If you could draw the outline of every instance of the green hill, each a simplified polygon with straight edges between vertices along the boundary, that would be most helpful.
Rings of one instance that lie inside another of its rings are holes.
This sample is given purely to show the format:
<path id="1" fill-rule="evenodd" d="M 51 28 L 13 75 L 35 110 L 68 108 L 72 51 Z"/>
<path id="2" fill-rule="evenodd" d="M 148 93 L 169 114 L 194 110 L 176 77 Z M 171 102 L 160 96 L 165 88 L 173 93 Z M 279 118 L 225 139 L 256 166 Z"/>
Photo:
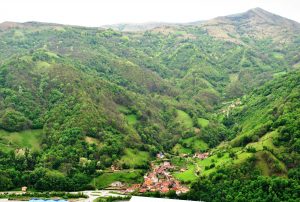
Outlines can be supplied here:
<path id="1" fill-rule="evenodd" d="M 264 86 L 255 90 L 249 95 L 244 97 L 244 103 L 243 107 L 233 113 L 229 118 L 233 118 L 239 126 L 239 134 L 229 143 L 233 146 L 240 146 L 253 147 L 258 151 L 263 150 L 272 151 L 270 152 L 288 167 L 293 167 L 299 164 L 298 158 L 299 152 L 297 139 L 299 132 L 299 110 L 300 104 L 298 100 L 300 95 L 300 73 L 298 71 L 284 75 L 269 82 Z"/>
<path id="2" fill-rule="evenodd" d="M 196 188 L 199 177 L 212 183 L 224 173 L 224 179 L 231 175 L 238 180 L 251 175 L 294 179 L 299 171 L 299 57 L 300 37 L 299 24 L 261 9 L 253 9 L 245 13 L 214 19 L 210 21 L 181 24 L 138 26 L 117 25 L 116 29 L 90 28 L 36 22 L 0 24 L 0 177 L 0 190 L 7 190 L 22 186 L 45 191 L 50 189 L 70 191 L 95 188 L 91 180 L 96 179 L 96 186 L 101 188 L 118 179 L 128 183 L 139 182 L 158 152 L 165 152 L 177 166 L 186 166 L 187 171 L 174 174 L 177 178 Z M 210 153 L 209 157 L 202 161 L 189 158 L 175 161 L 179 155 L 206 151 Z M 124 170 L 117 174 L 111 173 L 111 165 Z M 139 29 L 134 32 L 117 31 L 125 29 Z"/>
<path id="3" fill-rule="evenodd" d="M 237 132 L 231 141 L 226 142 L 220 145 L 212 151 L 212 155 L 203 161 L 197 162 L 198 166 L 190 165 L 188 171 L 175 175 L 180 179 L 188 179 L 195 182 L 187 198 L 192 199 L 198 199 L 212 201 L 230 201 L 234 198 L 237 200 L 251 200 L 254 198 L 261 201 L 286 201 L 284 200 L 297 201 L 299 198 L 299 194 L 294 192 L 299 185 L 299 165 L 300 153 L 298 140 L 300 132 L 299 124 L 300 104 L 299 100 L 300 96 L 300 72 L 296 71 L 292 73 L 283 75 L 254 90 L 248 95 L 243 97 L 242 102 L 242 107 L 234 108 L 224 120 L 224 122 Z M 200 174 L 203 176 L 197 180 L 190 171 L 198 167 L 202 168 Z M 294 190 L 290 192 L 287 190 Z"/>

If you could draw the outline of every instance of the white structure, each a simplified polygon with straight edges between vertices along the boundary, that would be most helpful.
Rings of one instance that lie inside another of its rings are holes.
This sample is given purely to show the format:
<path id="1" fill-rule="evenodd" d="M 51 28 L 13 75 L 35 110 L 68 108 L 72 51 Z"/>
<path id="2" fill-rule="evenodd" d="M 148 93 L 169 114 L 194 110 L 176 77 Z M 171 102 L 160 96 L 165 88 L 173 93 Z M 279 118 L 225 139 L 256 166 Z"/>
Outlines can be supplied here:
<path id="1" fill-rule="evenodd" d="M 123 185 L 123 183 L 119 181 L 118 181 L 111 183 L 111 185 L 109 186 L 114 187 L 122 187 Z"/>
<path id="2" fill-rule="evenodd" d="M 132 196 L 131 200 L 128 202 L 192 202 L 194 201 L 182 200 L 172 199 L 160 198 L 144 197 L 136 196 Z"/>

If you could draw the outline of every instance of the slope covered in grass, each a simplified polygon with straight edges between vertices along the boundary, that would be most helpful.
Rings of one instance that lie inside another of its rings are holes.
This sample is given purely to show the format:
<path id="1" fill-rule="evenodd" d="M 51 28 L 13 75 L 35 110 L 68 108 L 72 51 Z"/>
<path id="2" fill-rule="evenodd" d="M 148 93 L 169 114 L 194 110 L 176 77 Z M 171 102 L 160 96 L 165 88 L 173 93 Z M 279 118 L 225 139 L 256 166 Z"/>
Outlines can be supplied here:
<path id="1" fill-rule="evenodd" d="M 207 126 L 208 126 L 209 122 L 209 120 L 202 118 L 198 118 L 197 120 L 199 125 L 203 128 Z"/>
<path id="2" fill-rule="evenodd" d="M 195 181 L 199 178 L 197 174 L 196 175 L 196 170 L 195 166 L 191 164 L 187 166 L 187 170 L 183 172 L 178 173 L 180 172 L 174 174 L 175 178 L 176 178 L 181 181 L 186 183 L 190 183 Z"/>
<path id="3" fill-rule="evenodd" d="M 194 149 L 192 150 L 194 151 L 204 151 L 208 149 L 208 145 L 203 140 L 198 137 L 189 137 L 191 138 L 183 139 L 182 144 L 188 148 Z"/>
<path id="4" fill-rule="evenodd" d="M 124 166 L 122 167 L 135 168 L 148 167 L 148 163 L 150 159 L 150 156 L 148 152 L 135 150 L 133 149 L 128 149 L 130 148 L 126 149 L 125 150 L 125 155 L 121 157 L 119 163 Z"/>
<path id="5" fill-rule="evenodd" d="M 300 71 L 295 71 L 295 72 L 283 75 L 271 81 L 262 87 L 255 90 L 248 96 L 243 98 L 244 105 L 231 113 L 229 117 L 235 123 L 232 127 L 238 128 L 238 134 L 229 144 L 234 147 L 241 146 L 250 151 L 256 154 L 258 166 L 266 175 L 279 174 L 286 175 L 286 168 L 291 169 L 299 166 L 300 150 L 298 138 L 300 133 L 299 127 L 300 101 L 299 103 L 300 93 Z"/>
<path id="6" fill-rule="evenodd" d="M 176 117 L 175 122 L 181 126 L 187 129 L 192 128 L 193 126 L 193 122 L 190 116 L 185 112 L 181 110 L 177 110 L 176 113 L 177 116 Z"/>
<path id="7" fill-rule="evenodd" d="M 42 139 L 43 131 L 41 130 L 29 130 L 18 132 L 9 132 L 2 130 L 0 130 L 0 138 L 1 146 L 0 150 L 4 151 L 8 151 L 13 150 L 19 148 L 28 148 L 36 151 L 40 150 Z"/>
<path id="8" fill-rule="evenodd" d="M 104 173 L 98 177 L 94 179 L 93 180 L 91 183 L 93 186 L 95 182 L 95 186 L 99 189 L 107 188 L 108 187 L 114 182 L 119 181 L 123 183 L 132 184 L 140 182 L 142 182 L 143 178 L 143 172 L 140 170 L 128 170 L 126 171 L 122 171 L 111 173 Z"/>

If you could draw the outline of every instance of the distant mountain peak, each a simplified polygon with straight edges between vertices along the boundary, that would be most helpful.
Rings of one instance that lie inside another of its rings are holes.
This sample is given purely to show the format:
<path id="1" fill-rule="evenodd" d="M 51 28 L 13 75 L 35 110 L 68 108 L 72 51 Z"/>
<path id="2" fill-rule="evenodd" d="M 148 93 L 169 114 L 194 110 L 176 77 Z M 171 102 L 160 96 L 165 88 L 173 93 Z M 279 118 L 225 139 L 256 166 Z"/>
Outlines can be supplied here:
<path id="1" fill-rule="evenodd" d="M 267 15 L 271 17 L 274 16 L 279 16 L 275 14 L 263 9 L 259 7 L 257 7 L 255 8 L 250 9 L 244 13 L 253 13 L 257 15 L 264 15 L 268 16 Z M 280 15 L 279 17 L 281 17 Z"/>
<path id="2" fill-rule="evenodd" d="M 265 10 L 261 8 L 258 7 L 256 8 L 251 9 L 244 13 L 244 15 L 249 15 L 265 18 L 271 18 L 275 16 L 276 16 L 276 15 Z"/>
<path id="3" fill-rule="evenodd" d="M 256 12 L 260 12 L 264 13 L 265 12 L 269 13 L 269 12 L 259 7 L 254 8 L 250 9 L 247 11 Z"/>
<path id="4" fill-rule="evenodd" d="M 299 23 L 297 22 L 281 16 L 270 12 L 259 7 L 255 7 L 257 8 L 253 8 L 245 12 L 237 14 L 220 17 L 218 18 L 225 18 L 233 20 L 250 20 L 250 19 L 259 21 L 259 23 L 264 23 L 264 22 L 276 24 L 280 26 L 284 26 L 288 24 L 291 25 L 295 26 L 299 26 Z"/>
<path id="5" fill-rule="evenodd" d="M 249 37 L 259 39 L 263 39 L 269 37 L 276 41 L 280 42 L 284 42 L 291 39 L 295 34 L 300 34 L 300 24 L 297 22 L 283 17 L 272 13 L 261 8 L 257 7 L 249 10 L 245 12 L 237 14 L 225 16 L 221 16 L 204 22 L 195 23 L 206 30 L 209 34 L 215 37 L 237 43 L 242 43 L 240 37 Z"/>

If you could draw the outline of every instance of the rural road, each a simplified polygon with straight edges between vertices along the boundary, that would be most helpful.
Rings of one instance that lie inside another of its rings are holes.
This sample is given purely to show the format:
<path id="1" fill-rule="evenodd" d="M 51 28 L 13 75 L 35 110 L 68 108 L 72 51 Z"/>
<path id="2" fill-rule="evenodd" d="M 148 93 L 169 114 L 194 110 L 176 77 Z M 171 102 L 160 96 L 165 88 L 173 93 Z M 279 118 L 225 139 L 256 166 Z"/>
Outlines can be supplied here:
<path id="1" fill-rule="evenodd" d="M 110 192 L 109 190 L 100 190 L 96 191 L 92 190 L 94 191 L 82 191 L 82 193 L 83 193 L 89 197 L 89 198 L 83 200 L 86 202 L 93 202 L 96 198 L 101 197 L 117 196 L 125 196 L 123 195 L 111 193 Z"/>

